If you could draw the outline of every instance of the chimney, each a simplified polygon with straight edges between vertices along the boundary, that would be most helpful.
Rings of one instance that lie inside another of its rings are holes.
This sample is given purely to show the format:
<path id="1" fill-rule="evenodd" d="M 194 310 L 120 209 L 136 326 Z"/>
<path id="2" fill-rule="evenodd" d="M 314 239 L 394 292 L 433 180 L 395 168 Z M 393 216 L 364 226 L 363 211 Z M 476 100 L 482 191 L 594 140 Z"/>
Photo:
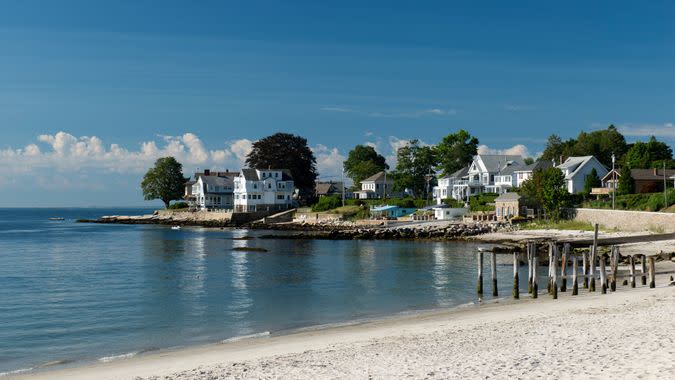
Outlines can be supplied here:
<path id="1" fill-rule="evenodd" d="M 210 171 L 209 169 L 205 169 L 204 171 L 204 175 L 206 176 L 210 176 Z"/>

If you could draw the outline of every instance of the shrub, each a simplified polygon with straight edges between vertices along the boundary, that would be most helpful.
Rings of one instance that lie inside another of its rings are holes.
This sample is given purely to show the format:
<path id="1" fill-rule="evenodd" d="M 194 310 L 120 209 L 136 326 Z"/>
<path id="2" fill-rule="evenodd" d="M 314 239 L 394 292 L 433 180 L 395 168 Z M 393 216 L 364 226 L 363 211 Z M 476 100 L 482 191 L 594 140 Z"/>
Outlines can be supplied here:
<path id="1" fill-rule="evenodd" d="M 317 202 L 313 206 L 312 204 L 311 210 L 314 212 L 319 212 L 331 210 L 341 206 L 341 198 L 334 196 L 325 196 L 319 198 Z"/>
<path id="2" fill-rule="evenodd" d="M 184 209 L 188 208 L 188 204 L 185 202 L 177 202 L 172 204 L 167 208 L 173 210 Z"/>
<path id="3" fill-rule="evenodd" d="M 500 195 L 495 193 L 484 193 L 479 195 L 471 196 L 469 200 L 470 211 L 474 212 L 477 211 L 494 211 L 495 209 L 494 200 Z"/>
<path id="4" fill-rule="evenodd" d="M 464 202 L 456 200 L 457 199 L 451 198 L 447 198 L 443 200 L 443 203 L 452 208 L 460 208 L 464 207 Z"/>

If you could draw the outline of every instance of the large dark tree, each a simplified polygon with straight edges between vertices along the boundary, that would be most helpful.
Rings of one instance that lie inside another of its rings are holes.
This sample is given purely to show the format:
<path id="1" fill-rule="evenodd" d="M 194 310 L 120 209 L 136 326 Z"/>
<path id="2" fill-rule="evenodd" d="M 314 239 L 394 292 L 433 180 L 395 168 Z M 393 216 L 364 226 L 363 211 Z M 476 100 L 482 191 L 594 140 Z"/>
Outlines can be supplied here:
<path id="1" fill-rule="evenodd" d="M 246 163 L 249 167 L 259 169 L 288 169 L 292 174 L 295 186 L 299 191 L 301 198 L 306 199 L 311 196 L 314 192 L 315 181 L 317 177 L 316 160 L 312 151 L 308 146 L 305 138 L 296 135 L 285 133 L 276 133 L 276 134 L 263 138 L 253 143 L 252 150 L 247 156 Z"/>
<path id="2" fill-rule="evenodd" d="M 556 164 L 560 164 L 560 156 L 569 156 L 571 149 L 574 145 L 576 141 L 572 139 L 565 141 L 562 140 L 560 136 L 554 134 L 548 137 L 546 146 L 542 154 L 538 159 L 540 161 L 551 161 L 555 160 Z"/>
<path id="3" fill-rule="evenodd" d="M 633 178 L 631 174 L 631 169 L 629 165 L 624 165 L 621 169 L 620 176 L 618 179 L 618 183 L 616 191 L 618 195 L 632 194 L 635 190 L 635 183 Z"/>
<path id="4" fill-rule="evenodd" d="M 616 156 L 617 160 L 621 160 L 628 149 L 624 136 L 617 130 L 615 126 L 611 125 L 608 128 L 590 132 L 580 132 L 576 139 L 571 139 L 564 141 L 557 135 L 551 135 L 548 139 L 547 144 L 543 153 L 539 158 L 540 161 L 548 161 L 555 160 L 556 164 L 560 164 L 560 157 L 564 159 L 573 156 L 586 156 L 590 155 L 594 156 L 602 163 L 606 166 L 611 166 L 611 157 L 613 153 Z"/>
<path id="5" fill-rule="evenodd" d="M 458 132 L 445 136 L 435 149 L 438 165 L 437 169 L 441 170 L 443 175 L 449 175 L 466 166 L 473 160 L 473 156 L 477 154 L 477 148 L 479 142 L 477 138 L 472 136 L 465 130 L 459 130 Z"/>
<path id="6" fill-rule="evenodd" d="M 411 189 L 416 197 L 420 197 L 428 190 L 425 175 L 429 174 L 437 164 L 435 150 L 429 146 L 420 146 L 419 140 L 415 139 L 410 141 L 407 145 L 400 147 L 397 151 L 397 164 L 395 172 L 393 173 L 395 190 L 400 191 L 407 189 Z M 430 182 L 430 187 L 434 184 Z"/>
<path id="7" fill-rule="evenodd" d="M 632 145 L 626 154 L 624 159 L 624 163 L 632 168 L 646 168 L 655 167 L 659 168 L 663 166 L 663 162 L 671 161 L 673 157 L 671 148 L 666 144 L 657 140 L 653 135 L 647 143 L 641 142 L 637 142 Z"/>
<path id="8" fill-rule="evenodd" d="M 374 148 L 370 146 L 357 145 L 348 153 L 348 157 L 344 164 L 345 174 L 352 179 L 355 185 L 358 185 L 362 180 L 388 168 L 384 157 L 376 152 Z"/>
<path id="9" fill-rule="evenodd" d="M 601 180 L 598 176 L 597 172 L 595 168 L 593 168 L 589 174 L 585 177 L 584 188 L 584 194 L 588 196 L 591 192 L 593 188 L 597 188 L 601 186 Z"/>
<path id="10" fill-rule="evenodd" d="M 180 200 L 184 193 L 184 185 L 186 181 L 182 173 L 182 164 L 177 161 L 174 157 L 166 157 L 156 160 L 154 167 L 148 170 L 143 179 L 141 185 L 144 197 L 147 200 L 159 199 L 163 201 L 167 209 L 172 200 Z"/>

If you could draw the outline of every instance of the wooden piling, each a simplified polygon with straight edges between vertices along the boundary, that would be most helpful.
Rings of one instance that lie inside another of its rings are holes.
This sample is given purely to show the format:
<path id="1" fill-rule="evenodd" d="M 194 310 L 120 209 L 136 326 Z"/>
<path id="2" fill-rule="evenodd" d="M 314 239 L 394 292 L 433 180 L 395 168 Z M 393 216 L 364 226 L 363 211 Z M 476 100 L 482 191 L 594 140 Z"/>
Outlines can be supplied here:
<path id="1" fill-rule="evenodd" d="M 573 266 L 572 272 L 572 295 L 578 295 L 578 284 L 577 279 L 578 265 L 578 260 L 577 256 L 573 252 L 572 257 L 573 263 L 572 268 Z"/>
<path id="2" fill-rule="evenodd" d="M 561 281 L 560 292 L 566 292 L 567 278 L 567 263 L 569 255 L 570 248 L 570 244 L 569 243 L 565 243 L 563 250 L 562 258 L 561 263 Z"/>
<path id="3" fill-rule="evenodd" d="M 636 287 L 635 270 L 635 259 L 633 255 L 632 254 L 629 258 L 629 264 L 630 280 L 630 284 L 631 288 L 635 288 Z"/>
<path id="4" fill-rule="evenodd" d="M 495 252 L 491 252 L 491 266 L 492 288 L 492 294 L 494 297 L 498 296 L 497 281 L 497 271 L 496 254 Z"/>
<path id="5" fill-rule="evenodd" d="M 649 287 L 651 288 L 655 288 L 655 257 L 651 256 L 648 258 L 649 274 Z"/>
<path id="6" fill-rule="evenodd" d="M 539 259 L 536 250 L 533 253 L 533 271 L 532 292 L 532 298 L 537 298 L 538 296 L 537 273 L 538 271 L 538 265 Z"/>
<path id="7" fill-rule="evenodd" d="M 484 295 L 483 294 L 483 253 L 484 252 L 480 251 L 477 253 L 478 269 L 477 290 L 477 294 L 480 296 Z"/>
<path id="8" fill-rule="evenodd" d="M 532 242 L 528 242 L 527 247 L 528 270 L 528 293 L 530 294 L 532 293 L 532 289 L 533 267 L 533 251 L 534 251 Z"/>
<path id="9" fill-rule="evenodd" d="M 550 295 L 552 291 L 551 281 L 552 282 L 553 259 L 553 243 L 549 243 L 549 250 L 548 273 L 547 290 Z"/>
<path id="10" fill-rule="evenodd" d="M 605 259 L 604 254 L 599 257 L 600 271 L 601 292 L 602 294 L 606 294 L 607 292 L 607 281 L 605 265 Z"/>
<path id="11" fill-rule="evenodd" d="M 553 254 L 553 258 L 552 279 L 551 284 L 553 300 L 558 298 L 558 263 L 559 253 L 558 246 L 554 244 Z"/>
<path id="12" fill-rule="evenodd" d="M 518 259 L 518 253 L 514 251 L 513 256 L 513 279 L 514 277 L 513 289 L 512 294 L 514 299 L 519 299 L 519 283 L 518 268 L 519 264 Z"/>
<path id="13" fill-rule="evenodd" d="M 645 254 L 641 255 L 641 281 L 642 285 L 646 285 L 647 284 L 646 280 L 647 266 L 647 258 Z"/>
<path id="14" fill-rule="evenodd" d="M 594 246 L 592 246 L 591 251 L 589 255 L 589 291 L 591 292 L 596 292 L 595 275 L 596 252 Z"/>
<path id="15" fill-rule="evenodd" d="M 582 258 L 583 284 L 583 288 L 587 289 L 589 284 L 588 275 L 588 263 L 587 261 L 588 253 L 584 252 L 582 252 Z M 590 249 L 589 252 L 590 254 Z"/>
<path id="16" fill-rule="evenodd" d="M 610 289 L 612 292 L 616 291 L 616 286 L 618 271 L 618 267 L 619 255 L 620 255 L 618 246 L 613 246 L 612 249 L 612 254 L 610 262 L 611 264 L 612 275 L 610 285 Z"/>

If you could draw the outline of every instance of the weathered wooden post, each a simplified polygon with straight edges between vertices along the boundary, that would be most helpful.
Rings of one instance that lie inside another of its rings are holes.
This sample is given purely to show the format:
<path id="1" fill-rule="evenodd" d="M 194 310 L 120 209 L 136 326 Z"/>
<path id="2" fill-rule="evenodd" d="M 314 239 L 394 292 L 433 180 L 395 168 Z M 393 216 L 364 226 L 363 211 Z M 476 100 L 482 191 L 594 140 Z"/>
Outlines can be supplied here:
<path id="1" fill-rule="evenodd" d="M 641 255 L 641 271 L 642 275 L 641 276 L 641 281 L 642 285 L 646 285 L 647 284 L 646 280 L 647 266 L 647 258 L 645 254 Z"/>
<path id="2" fill-rule="evenodd" d="M 497 295 L 498 297 L 497 280 L 497 267 L 496 258 L 496 254 L 493 250 L 493 252 L 491 252 L 491 266 L 492 288 L 492 295 L 496 297 Z"/>
<path id="3" fill-rule="evenodd" d="M 636 287 L 635 276 L 635 259 L 633 255 L 632 254 L 629 258 L 630 284 L 631 288 L 635 288 Z"/>
<path id="4" fill-rule="evenodd" d="M 655 257 L 651 256 L 648 258 L 649 272 L 649 287 L 651 288 L 655 288 Z"/>
<path id="5" fill-rule="evenodd" d="M 561 263 L 561 282 L 560 291 L 562 292 L 566 292 L 567 278 L 567 263 L 569 255 L 570 248 L 570 244 L 569 243 L 565 243 L 564 245 Z"/>
<path id="6" fill-rule="evenodd" d="M 596 253 L 595 248 L 596 247 L 592 246 L 591 251 L 589 255 L 589 291 L 591 292 L 595 292 L 596 288 L 595 279 L 595 273 Z"/>
<path id="7" fill-rule="evenodd" d="M 478 268 L 477 290 L 477 294 L 480 296 L 484 295 L 483 294 L 483 252 L 480 248 L 477 254 Z"/>
<path id="8" fill-rule="evenodd" d="M 553 259 L 552 278 L 551 283 L 552 293 L 553 299 L 558 299 L 558 266 L 559 250 L 557 245 L 554 245 L 553 252 Z"/>
<path id="9" fill-rule="evenodd" d="M 578 265 L 578 260 L 577 256 L 574 252 L 572 255 L 573 264 L 572 281 L 573 284 L 572 295 L 578 295 L 578 283 L 577 279 Z"/>
<path id="10" fill-rule="evenodd" d="M 512 294 L 514 299 L 519 299 L 519 282 L 518 267 L 519 265 L 518 256 L 517 252 L 513 252 L 513 275 L 514 279 L 513 288 Z"/>
<path id="11" fill-rule="evenodd" d="M 552 291 L 551 283 L 552 281 L 552 277 L 553 263 L 552 265 L 553 257 L 553 243 L 549 242 L 549 249 L 548 254 L 549 252 L 548 271 L 548 279 L 547 290 L 550 295 Z"/>
<path id="12" fill-rule="evenodd" d="M 600 271 L 601 291 L 602 295 L 607 293 L 607 281 L 605 265 L 605 259 L 604 254 L 599 257 Z"/>
<path id="13" fill-rule="evenodd" d="M 532 288 L 533 266 L 533 243 L 528 241 L 527 248 L 528 270 L 528 293 L 531 294 L 532 292 Z"/>
<path id="14" fill-rule="evenodd" d="M 612 275 L 610 284 L 610 288 L 612 292 L 616 291 L 616 285 L 618 268 L 619 254 L 619 249 L 617 246 L 613 246 L 611 252 L 611 258 L 610 263 L 612 271 Z"/>
<path id="15" fill-rule="evenodd" d="M 582 251 L 582 258 L 583 284 L 583 288 L 588 288 L 588 282 L 589 284 L 588 275 L 588 265 L 587 258 L 588 254 L 584 251 Z M 590 249 L 589 252 L 590 254 Z"/>
<path id="16" fill-rule="evenodd" d="M 538 265 L 539 259 L 537 253 L 536 246 L 533 252 L 533 270 L 532 291 L 532 298 L 537 298 L 538 296 L 537 273 L 538 271 Z"/>

